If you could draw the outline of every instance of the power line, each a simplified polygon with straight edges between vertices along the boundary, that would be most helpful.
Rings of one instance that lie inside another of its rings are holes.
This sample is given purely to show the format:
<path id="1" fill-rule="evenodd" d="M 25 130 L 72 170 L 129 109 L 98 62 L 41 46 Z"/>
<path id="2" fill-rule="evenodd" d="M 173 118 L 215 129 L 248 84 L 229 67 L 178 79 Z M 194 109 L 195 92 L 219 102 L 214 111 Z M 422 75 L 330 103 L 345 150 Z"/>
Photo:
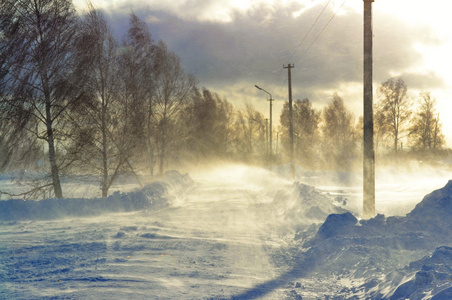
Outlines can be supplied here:
<path id="1" fill-rule="evenodd" d="M 332 21 L 342 8 L 348 0 L 344 0 L 340 6 L 335 12 L 315 38 L 301 55 L 296 61 L 298 64 L 302 59 L 307 53 Z M 324 7 L 314 22 L 297 47 L 295 51 L 291 54 L 290 61 L 295 55 L 295 54 L 304 42 L 309 34 L 324 12 L 329 5 L 332 0 L 329 0 Z M 287 78 L 286 77 L 283 83 L 284 84 L 280 84 L 281 79 L 283 78 L 282 73 L 280 70 L 277 82 L 272 90 L 272 94 L 278 95 L 279 94 L 276 89 L 280 90 L 283 89 L 287 82 Z"/>
<path id="2" fill-rule="evenodd" d="M 341 9 L 347 1 L 348 0 L 344 0 L 344 1 L 341 6 L 340 6 L 329 20 L 322 29 L 316 37 L 311 43 L 306 50 L 305 50 L 297 61 L 298 62 L 303 58 L 313 45 L 331 22 Z"/>
<path id="3" fill-rule="evenodd" d="M 298 45 L 296 49 L 293 52 L 289 59 L 289 63 L 295 55 L 298 50 L 305 41 L 307 37 L 311 32 L 314 27 L 326 9 L 329 5 L 331 1 L 332 0 L 328 0 L 328 1 L 323 8 L 313 23 L 310 28 L 304 36 L 302 40 Z M 345 3 L 348 0 L 345 0 L 340 7 L 330 19 L 317 36 L 297 61 L 298 63 L 301 59 L 312 46 L 314 43 L 336 15 Z M 279 74 L 277 82 L 276 80 L 275 88 L 271 89 L 274 94 L 276 87 L 282 88 L 286 84 L 287 80 L 287 78 L 285 81 L 281 86 L 280 83 L 282 77 L 282 73 L 280 70 Z"/>
<path id="4" fill-rule="evenodd" d="M 291 61 L 295 54 L 301 46 L 306 39 L 309 34 L 312 30 L 328 6 L 330 4 L 331 0 L 329 0 L 324 7 L 313 23 L 308 31 L 305 35 L 302 40 L 299 44 L 295 50 L 292 54 L 288 61 Z"/>

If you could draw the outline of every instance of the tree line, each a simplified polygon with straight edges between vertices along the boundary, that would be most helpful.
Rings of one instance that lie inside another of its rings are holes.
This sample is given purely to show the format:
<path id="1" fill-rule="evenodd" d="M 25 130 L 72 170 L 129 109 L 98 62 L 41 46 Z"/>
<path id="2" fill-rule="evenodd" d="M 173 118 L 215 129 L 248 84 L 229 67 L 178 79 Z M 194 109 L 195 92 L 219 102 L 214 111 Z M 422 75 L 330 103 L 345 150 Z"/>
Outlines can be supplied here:
<path id="1" fill-rule="evenodd" d="M 79 16 L 70 0 L 6 0 L 1 2 L 0 29 L 0 132 L 0 171 L 20 168 L 48 171 L 49 176 L 39 180 L 27 196 L 44 196 L 48 193 L 58 198 L 64 197 L 61 180 L 63 174 L 89 174 L 98 177 L 102 197 L 106 197 L 112 184 L 123 174 L 133 175 L 140 182 L 139 174 L 162 175 L 167 168 L 188 162 L 195 164 L 216 158 L 225 159 L 243 151 L 247 157 L 262 144 L 262 128 L 242 129 L 243 119 L 251 114 L 254 121 L 262 123 L 263 116 L 251 107 L 245 112 L 237 112 L 229 102 L 213 92 L 199 87 L 195 77 L 183 70 L 178 56 L 168 48 L 164 42 L 154 40 L 146 24 L 132 13 L 126 35 L 119 41 L 115 38 L 104 14 L 89 3 L 86 14 Z M 249 134 L 259 142 L 249 143 L 241 139 Z"/>
<path id="2" fill-rule="evenodd" d="M 374 139 L 377 158 L 383 161 L 387 158 L 392 159 L 395 155 L 399 159 L 404 157 L 425 160 L 445 153 L 441 151 L 445 145 L 445 140 L 436 106 L 436 99 L 431 96 L 430 92 L 423 91 L 415 98 L 410 98 L 407 93 L 408 89 L 402 78 L 391 78 L 381 84 L 377 90 L 376 99 L 374 106 Z M 361 116 L 357 121 L 354 116 L 348 109 L 343 98 L 334 92 L 330 103 L 321 110 L 313 108 L 310 99 L 296 100 L 293 107 L 295 160 L 297 164 L 309 169 L 328 169 L 349 171 L 361 165 L 362 151 L 362 135 L 363 121 Z M 289 145 L 289 105 L 285 103 L 280 121 L 281 127 L 280 129 L 283 149 L 288 153 Z"/>
<path id="3" fill-rule="evenodd" d="M 124 174 L 133 175 L 140 184 L 140 174 L 161 175 L 168 168 L 200 164 L 217 159 L 232 160 L 254 164 L 283 163 L 288 162 L 288 104 L 286 103 L 280 117 L 279 142 L 270 152 L 268 137 L 268 124 L 264 116 L 250 104 L 238 109 L 216 93 L 205 88 L 200 88 L 195 77 L 183 70 L 178 56 L 168 48 L 164 42 L 154 40 L 146 24 L 134 14 L 130 14 L 128 31 L 119 42 L 115 37 L 103 13 L 89 4 L 86 14 L 78 15 L 70 0 L 5 0 L 1 2 L 0 29 L 0 161 L 0 171 L 22 168 L 40 171 L 47 170 L 48 177 L 41 178 L 25 196 L 34 197 L 50 195 L 60 198 L 64 196 L 61 179 L 65 174 L 89 174 L 97 179 L 101 196 L 106 197 L 112 185 Z M 347 109 L 343 99 L 334 93 L 331 103 L 322 110 L 316 110 L 308 99 L 294 101 L 295 158 L 298 164 L 308 168 L 328 167 L 336 169 L 346 169 L 355 164 L 360 155 L 362 121 L 356 119 Z M 376 118 L 376 138 L 378 147 L 385 147 L 390 139 L 394 141 L 394 152 L 399 150 L 401 141 L 408 137 L 412 146 L 424 149 L 440 149 L 444 144 L 439 118 L 435 110 L 435 100 L 427 93 L 421 93 L 419 110 L 412 112 L 406 93 L 406 85 L 400 80 L 390 79 L 380 87 Z"/>

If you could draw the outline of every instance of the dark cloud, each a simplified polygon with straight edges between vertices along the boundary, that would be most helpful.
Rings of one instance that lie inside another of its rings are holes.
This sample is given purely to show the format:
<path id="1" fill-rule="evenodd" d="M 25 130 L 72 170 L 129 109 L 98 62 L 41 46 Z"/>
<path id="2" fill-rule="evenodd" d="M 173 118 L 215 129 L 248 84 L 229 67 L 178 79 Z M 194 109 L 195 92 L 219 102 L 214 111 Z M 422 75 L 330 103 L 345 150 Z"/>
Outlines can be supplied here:
<path id="1" fill-rule="evenodd" d="M 329 90 L 338 88 L 342 83 L 362 81 L 362 15 L 352 10 L 345 10 L 334 18 L 308 51 L 307 49 L 334 13 L 332 10 L 327 10 L 302 45 L 300 43 L 323 7 L 319 6 L 312 7 L 297 18 L 292 17 L 293 13 L 301 8 L 300 4 L 282 7 L 259 5 L 244 13 L 236 11 L 231 13 L 231 22 L 217 22 L 199 21 L 194 18 L 181 18 L 172 12 L 152 10 L 143 6 L 133 11 L 144 20 L 148 20 L 151 31 L 155 39 L 161 39 L 181 57 L 181 61 L 188 72 L 195 74 L 202 85 L 219 88 L 244 83 L 253 84 L 258 83 L 277 91 L 280 86 L 285 87 L 286 70 L 282 70 L 283 64 L 296 63 L 293 72 L 293 87 L 299 94 L 294 97 L 299 98 L 318 94 L 318 90 Z M 424 89 L 441 85 L 443 80 L 433 73 L 423 74 L 406 73 L 410 69 L 414 66 L 422 64 L 422 55 L 415 51 L 414 44 L 419 43 L 433 44 L 439 42 L 428 28 L 408 26 L 392 16 L 374 14 L 374 77 L 376 82 L 382 82 L 390 78 L 392 73 L 403 73 L 411 88 Z M 109 12 L 114 30 L 120 35 L 125 33 L 128 25 L 127 19 L 131 9 L 120 8 Z M 187 14 L 193 16 L 196 12 L 198 1 L 186 1 Z M 213 5 L 212 0 L 206 4 Z"/>

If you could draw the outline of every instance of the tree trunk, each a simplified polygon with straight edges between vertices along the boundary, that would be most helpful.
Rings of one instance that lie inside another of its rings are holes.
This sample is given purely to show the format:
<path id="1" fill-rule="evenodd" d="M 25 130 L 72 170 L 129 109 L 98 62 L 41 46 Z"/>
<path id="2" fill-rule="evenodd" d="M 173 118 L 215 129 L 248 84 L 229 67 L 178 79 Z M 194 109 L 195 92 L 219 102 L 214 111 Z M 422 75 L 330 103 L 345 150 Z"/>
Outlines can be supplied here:
<path id="1" fill-rule="evenodd" d="M 149 108 L 147 122 L 147 147 L 149 163 L 149 171 L 151 176 L 155 175 L 154 174 L 154 152 L 151 134 L 152 136 L 152 125 L 151 120 L 153 113 L 151 100 L 149 100 Z"/>
<path id="2" fill-rule="evenodd" d="M 50 128 L 51 133 L 49 133 L 49 129 L 48 127 L 48 131 L 49 159 L 51 167 L 51 170 L 53 185 L 55 196 L 57 199 L 63 198 L 63 195 L 60 181 L 58 167 L 56 163 L 56 159 L 55 148 L 54 144 L 53 131 L 51 127 Z"/>
<path id="3" fill-rule="evenodd" d="M 151 176 L 155 175 L 154 174 L 154 149 L 152 147 L 151 141 L 149 141 L 148 151 L 149 165 L 149 171 Z"/>
<path id="4" fill-rule="evenodd" d="M 398 133 L 397 129 L 394 133 L 394 150 L 397 154 L 398 148 Z"/>
<path id="5" fill-rule="evenodd" d="M 163 176 L 164 166 L 165 155 L 166 147 L 166 138 L 167 133 L 166 122 L 165 116 L 163 121 L 162 128 L 162 137 L 161 148 L 159 166 L 159 176 Z"/>
<path id="6" fill-rule="evenodd" d="M 436 117 L 434 120 L 435 128 L 433 134 L 433 149 L 437 149 L 438 143 L 438 135 L 439 131 L 438 129 L 439 115 L 437 119 Z"/>
<path id="7" fill-rule="evenodd" d="M 102 118 L 101 123 L 102 129 L 101 127 L 102 133 L 102 184 L 101 188 L 102 192 L 102 197 L 106 198 L 108 195 L 109 184 L 108 179 L 108 162 L 107 157 L 108 159 L 107 146 L 107 131 L 105 119 L 106 117 L 106 110 L 105 105 L 102 105 Z"/>
<path id="8" fill-rule="evenodd" d="M 55 197 L 59 199 L 64 197 L 63 196 L 59 175 L 58 167 L 56 161 L 56 156 L 54 136 L 53 132 L 51 115 L 50 108 L 50 99 L 46 102 L 46 117 L 47 135 L 47 139 L 49 150 L 49 160 L 51 168 L 52 181 L 54 190 Z M 46 98 L 51 98 L 47 97 Z"/>

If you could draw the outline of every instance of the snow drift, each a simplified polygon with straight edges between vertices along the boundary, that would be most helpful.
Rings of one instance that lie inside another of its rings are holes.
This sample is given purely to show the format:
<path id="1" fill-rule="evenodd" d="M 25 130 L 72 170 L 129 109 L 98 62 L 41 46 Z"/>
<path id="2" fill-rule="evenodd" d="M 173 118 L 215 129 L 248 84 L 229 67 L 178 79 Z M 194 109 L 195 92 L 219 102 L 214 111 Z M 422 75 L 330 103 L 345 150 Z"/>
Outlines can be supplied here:
<path id="1" fill-rule="evenodd" d="M 49 199 L 40 201 L 9 200 L 0 202 L 1 247 L 0 252 L 0 282 L 6 282 L 5 289 L 0 289 L 0 298 L 88 298 L 93 295 L 108 299 L 147 298 L 153 294 L 165 299 L 257 299 L 324 299 L 452 299 L 452 182 L 428 195 L 409 213 L 402 217 L 380 215 L 368 220 L 361 219 L 345 198 L 324 192 L 308 185 L 275 177 L 271 172 L 235 167 L 205 174 L 190 193 L 184 192 L 194 184 L 187 175 L 171 172 L 162 180 L 128 193 L 117 192 L 105 199 Z M 75 222 L 69 219 L 34 222 L 22 222 L 14 220 L 53 219 L 68 216 L 89 216 L 111 212 L 125 212 L 133 210 L 145 211 L 95 218 L 82 218 Z M 170 205 L 168 209 L 152 211 Z M 394 201 L 400 201 L 396 194 Z"/>
<path id="2" fill-rule="evenodd" d="M 428 256 L 418 261 L 412 263 L 404 269 L 396 273 L 398 278 L 410 278 L 409 280 L 400 282 L 401 284 L 387 284 L 383 290 L 395 290 L 392 296 L 387 295 L 381 295 L 381 293 L 375 293 L 374 298 L 389 298 L 394 300 L 399 299 L 421 299 L 432 296 L 432 299 L 452 299 L 452 247 L 442 246 L 436 249 L 431 256 Z M 388 282 L 393 283 L 393 281 Z"/>
<path id="3" fill-rule="evenodd" d="M 141 188 L 131 192 L 124 193 L 117 191 L 106 198 L 94 198 L 90 199 L 82 198 L 45 199 L 40 201 L 16 199 L 12 199 L 5 201 L 0 201 L 0 221 L 27 220 L 45 220 L 62 218 L 67 217 L 82 217 L 95 216 L 107 213 L 139 211 L 140 210 L 155 210 L 166 206 L 172 194 L 177 193 L 194 185 L 194 183 L 188 175 L 183 175 L 175 171 L 169 171 L 160 180 L 149 184 Z"/>
<path id="4" fill-rule="evenodd" d="M 449 299 L 452 294 L 452 247 L 452 234 L 452 180 L 445 187 L 428 194 L 406 217 L 386 217 L 380 214 L 369 220 L 359 220 L 349 212 L 330 214 L 314 233 L 299 241 L 296 251 L 304 253 L 296 259 L 295 267 L 302 270 L 301 274 L 305 277 L 330 275 L 364 279 L 365 283 L 358 287 L 343 289 L 336 294 L 344 299 L 425 299 Z"/>

